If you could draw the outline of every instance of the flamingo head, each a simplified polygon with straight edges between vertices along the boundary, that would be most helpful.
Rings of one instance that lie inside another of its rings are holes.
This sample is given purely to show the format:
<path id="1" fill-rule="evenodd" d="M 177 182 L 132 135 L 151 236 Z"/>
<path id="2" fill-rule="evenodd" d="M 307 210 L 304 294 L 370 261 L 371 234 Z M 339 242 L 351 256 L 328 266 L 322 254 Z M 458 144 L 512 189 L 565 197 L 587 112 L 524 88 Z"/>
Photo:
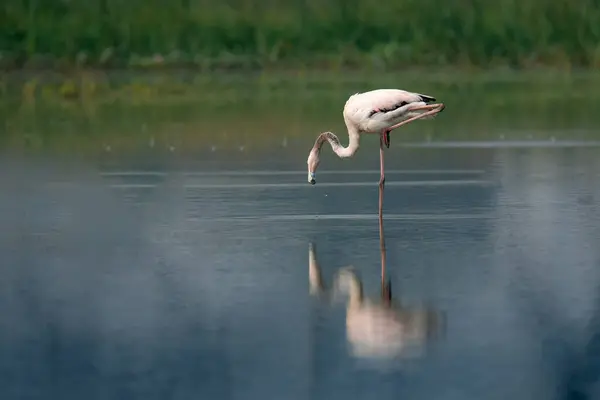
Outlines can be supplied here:
<path id="1" fill-rule="evenodd" d="M 319 150 L 315 148 L 313 148 L 309 154 L 307 161 L 308 171 L 308 181 L 309 183 L 314 185 L 316 182 L 315 177 L 316 171 L 319 165 L 320 161 L 319 154 Z"/>

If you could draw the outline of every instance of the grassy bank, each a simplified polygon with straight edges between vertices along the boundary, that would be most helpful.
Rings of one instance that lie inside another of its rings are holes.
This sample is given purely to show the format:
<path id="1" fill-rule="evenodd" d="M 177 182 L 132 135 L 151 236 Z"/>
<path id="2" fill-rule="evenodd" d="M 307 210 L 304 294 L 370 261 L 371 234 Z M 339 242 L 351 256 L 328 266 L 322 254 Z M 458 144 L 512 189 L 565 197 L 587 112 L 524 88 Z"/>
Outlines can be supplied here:
<path id="1" fill-rule="evenodd" d="M 168 2 L 161 0 L 73 0 L 69 1 L 5 0 L 0 15 L 0 39 L 1 63 L 6 67 L 67 67 L 76 64 L 140 67 L 172 65 L 191 65 L 201 68 L 262 68 L 276 65 L 337 68 L 355 66 L 385 69 L 409 65 L 507 66 L 524 67 L 547 65 L 563 68 L 575 66 L 600 66 L 600 1 L 596 0 L 460 0 L 449 2 L 402 0 L 387 3 L 373 0 L 291 0 L 286 2 L 271 0 L 230 0 L 218 2 L 206 0 L 180 0 Z"/>
<path id="2" fill-rule="evenodd" d="M 53 152 L 84 157 L 102 154 L 128 154 L 153 150 L 174 156 L 211 154 L 213 146 L 222 151 L 236 151 L 243 146 L 245 152 L 267 151 L 283 143 L 300 148 L 310 145 L 317 133 L 327 129 L 337 132 L 346 140 L 341 110 L 349 94 L 378 87 L 402 87 L 434 95 L 448 106 L 439 120 L 409 126 L 401 132 L 402 141 L 445 140 L 548 140 L 553 138 L 571 140 L 598 139 L 600 94 L 596 89 L 600 83 L 600 73 L 525 72 L 521 73 L 426 73 L 420 72 L 371 74 L 367 72 L 342 74 L 332 72 L 219 74 L 195 73 L 180 74 L 149 72 L 144 74 L 125 72 L 80 71 L 76 74 L 62 74 L 54 72 L 0 74 L 0 151 Z"/>

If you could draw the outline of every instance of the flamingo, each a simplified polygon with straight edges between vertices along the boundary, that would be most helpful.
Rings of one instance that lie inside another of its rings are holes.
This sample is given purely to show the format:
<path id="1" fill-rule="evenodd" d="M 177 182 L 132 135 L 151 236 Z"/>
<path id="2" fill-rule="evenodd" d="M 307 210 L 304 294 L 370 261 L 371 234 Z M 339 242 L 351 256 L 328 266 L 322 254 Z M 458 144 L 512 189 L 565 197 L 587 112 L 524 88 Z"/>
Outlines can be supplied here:
<path id="1" fill-rule="evenodd" d="M 390 132 L 395 129 L 418 119 L 431 118 L 442 111 L 446 106 L 442 103 L 429 104 L 437 101 L 433 96 L 397 89 L 378 89 L 351 95 L 344 106 L 343 115 L 349 137 L 349 145 L 345 148 L 334 133 L 328 131 L 320 134 L 317 138 L 307 160 L 308 170 L 308 182 L 314 185 L 316 181 L 316 171 L 320 162 L 319 155 L 324 142 L 328 141 L 336 155 L 342 158 L 350 158 L 358 151 L 361 134 L 380 134 L 380 170 L 379 193 L 379 215 L 381 219 L 383 200 L 383 191 L 385 183 L 384 162 L 384 144 L 388 149 L 390 145 Z"/>

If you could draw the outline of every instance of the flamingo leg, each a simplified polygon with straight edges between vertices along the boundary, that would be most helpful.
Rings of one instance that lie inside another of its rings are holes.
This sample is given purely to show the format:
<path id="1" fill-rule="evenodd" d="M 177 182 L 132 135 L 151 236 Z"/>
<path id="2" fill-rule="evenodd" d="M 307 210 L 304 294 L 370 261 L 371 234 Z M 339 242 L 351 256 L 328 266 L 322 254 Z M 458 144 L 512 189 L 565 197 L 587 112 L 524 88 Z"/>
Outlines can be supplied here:
<path id="1" fill-rule="evenodd" d="M 383 194 L 385 182 L 384 161 L 384 146 L 385 138 L 384 140 L 385 135 L 383 132 L 380 138 L 380 170 L 379 193 L 379 216 L 380 226 L 382 226 L 382 220 L 383 214 L 382 216 L 383 200 Z"/>
<path id="2" fill-rule="evenodd" d="M 386 252 L 384 235 L 382 210 L 383 206 L 383 198 L 385 181 L 384 162 L 384 151 L 383 146 L 385 145 L 389 146 L 389 131 L 384 131 L 380 137 L 380 171 L 381 175 L 379 185 L 379 233 L 380 239 L 381 261 L 381 285 L 382 295 L 388 304 L 391 299 L 391 294 L 390 289 L 386 284 Z M 386 135 L 388 140 L 386 145 Z"/>
<path id="3" fill-rule="evenodd" d="M 419 119 L 432 115 L 434 115 L 444 110 L 445 107 L 443 103 L 428 105 L 413 108 L 411 111 L 430 110 L 423 113 L 405 120 L 386 129 L 389 132 L 399 127 Z"/>
<path id="4" fill-rule="evenodd" d="M 382 137 L 384 145 L 385 143 L 386 148 L 389 148 L 390 146 L 390 134 L 391 130 L 387 129 L 384 129 L 382 132 L 383 137 Z"/>

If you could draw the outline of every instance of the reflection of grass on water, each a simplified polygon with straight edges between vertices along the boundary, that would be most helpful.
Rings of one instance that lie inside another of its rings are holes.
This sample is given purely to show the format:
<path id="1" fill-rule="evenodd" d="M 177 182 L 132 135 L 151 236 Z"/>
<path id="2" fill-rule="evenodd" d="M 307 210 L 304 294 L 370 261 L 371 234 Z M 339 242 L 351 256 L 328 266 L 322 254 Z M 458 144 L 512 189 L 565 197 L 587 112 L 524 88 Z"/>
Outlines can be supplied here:
<path id="1" fill-rule="evenodd" d="M 502 70 L 473 73 L 450 71 L 434 71 L 429 73 L 422 70 L 404 71 L 398 74 L 371 74 L 367 72 L 356 72 L 340 73 L 316 71 L 304 71 L 246 74 L 233 74 L 221 73 L 209 74 L 186 71 L 179 73 L 110 73 L 86 70 L 70 74 L 62 74 L 50 72 L 30 73 L 26 76 L 15 74 L 0 75 L 0 86 L 4 97 L 13 99 L 21 93 L 23 101 L 58 101 L 69 100 L 92 101 L 98 103 L 119 101 L 132 104 L 139 103 L 179 101 L 233 102 L 249 96 L 255 102 L 265 99 L 270 100 L 275 96 L 284 95 L 288 102 L 299 96 L 321 96 L 346 97 L 354 92 L 368 90 L 379 87 L 398 87 L 422 92 L 462 94 L 469 92 L 476 95 L 485 91 L 486 97 L 505 96 L 510 92 L 524 94 L 530 103 L 565 95 L 566 91 L 577 89 L 585 93 L 590 84 L 600 82 L 600 73 L 568 73 L 552 71 L 541 71 L 516 73 Z"/>
<path id="2" fill-rule="evenodd" d="M 400 87 L 435 95 L 449 107 L 440 120 L 409 127 L 402 133 L 406 140 L 423 140 L 424 135 L 436 140 L 447 139 L 499 139 L 498 128 L 514 127 L 539 131 L 546 128 L 571 128 L 575 126 L 595 126 L 597 121 L 594 104 L 600 104 L 600 94 L 594 89 L 600 82 L 600 74 L 525 73 L 517 74 L 506 72 L 471 74 L 415 71 L 402 74 L 380 74 L 375 76 L 365 73 L 335 74 L 309 71 L 251 74 L 195 74 L 189 71 L 176 74 L 126 74 L 83 71 L 70 75 L 43 73 L 27 76 L 4 75 L 0 83 L 0 115 L 5 121 L 5 132 L 0 140 L 12 148 L 101 151 L 110 145 L 113 150 L 138 148 L 151 142 L 162 149 L 174 144 L 180 151 L 197 151 L 214 145 L 220 147 L 243 145 L 259 147 L 271 145 L 272 140 L 295 139 L 311 142 L 319 131 L 332 130 L 345 136 L 341 110 L 349 94 L 379 87 Z M 542 138 L 548 138 L 548 133 L 541 131 Z"/>

